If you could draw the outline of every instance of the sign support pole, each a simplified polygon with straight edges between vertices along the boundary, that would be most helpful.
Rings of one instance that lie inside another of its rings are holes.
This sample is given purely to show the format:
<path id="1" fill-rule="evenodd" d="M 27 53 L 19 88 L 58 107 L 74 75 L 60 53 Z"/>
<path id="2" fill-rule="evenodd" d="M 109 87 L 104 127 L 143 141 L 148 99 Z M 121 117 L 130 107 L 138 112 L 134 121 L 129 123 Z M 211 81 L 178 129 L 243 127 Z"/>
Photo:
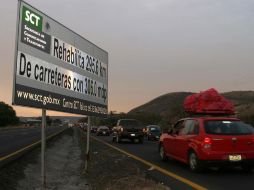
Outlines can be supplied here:
<path id="1" fill-rule="evenodd" d="M 45 137 L 46 121 L 46 109 L 42 109 L 42 120 L 41 137 L 41 189 L 44 190 L 46 189 L 46 183 L 45 166 L 45 155 L 46 157 L 45 148 L 46 144 L 45 143 Z"/>
<path id="2" fill-rule="evenodd" d="M 89 145 L 90 141 L 90 134 L 91 120 L 91 116 L 88 116 L 88 120 L 87 133 L 87 139 L 86 146 L 87 144 L 86 148 L 86 152 L 85 165 L 85 171 L 87 172 L 88 167 L 89 155 L 89 150 L 90 152 L 89 148 L 90 144 Z"/>

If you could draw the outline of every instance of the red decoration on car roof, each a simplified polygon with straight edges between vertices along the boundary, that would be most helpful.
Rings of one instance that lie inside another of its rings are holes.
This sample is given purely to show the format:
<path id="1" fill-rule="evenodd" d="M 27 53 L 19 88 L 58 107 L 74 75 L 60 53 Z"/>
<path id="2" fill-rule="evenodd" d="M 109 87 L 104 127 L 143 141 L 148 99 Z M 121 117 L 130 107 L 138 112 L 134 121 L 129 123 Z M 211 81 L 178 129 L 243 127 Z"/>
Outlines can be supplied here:
<path id="1" fill-rule="evenodd" d="M 233 104 L 228 100 L 221 95 L 213 88 L 212 88 L 205 91 L 187 96 L 184 101 L 184 108 L 185 112 L 192 114 L 221 114 L 225 115 L 226 114 L 230 115 L 235 113 L 235 110 Z"/>

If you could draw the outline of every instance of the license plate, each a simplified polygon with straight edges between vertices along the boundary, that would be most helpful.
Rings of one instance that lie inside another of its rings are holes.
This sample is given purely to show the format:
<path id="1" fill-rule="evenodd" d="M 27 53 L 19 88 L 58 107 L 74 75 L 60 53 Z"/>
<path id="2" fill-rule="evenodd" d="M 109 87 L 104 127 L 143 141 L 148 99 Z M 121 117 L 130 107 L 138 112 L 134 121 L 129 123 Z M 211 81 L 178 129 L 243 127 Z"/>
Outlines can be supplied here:
<path id="1" fill-rule="evenodd" d="M 242 157 L 241 159 L 241 155 L 229 155 L 229 160 L 232 161 L 241 161 Z"/>
<path id="2" fill-rule="evenodd" d="M 135 136 L 135 134 L 131 134 L 131 136 Z"/>

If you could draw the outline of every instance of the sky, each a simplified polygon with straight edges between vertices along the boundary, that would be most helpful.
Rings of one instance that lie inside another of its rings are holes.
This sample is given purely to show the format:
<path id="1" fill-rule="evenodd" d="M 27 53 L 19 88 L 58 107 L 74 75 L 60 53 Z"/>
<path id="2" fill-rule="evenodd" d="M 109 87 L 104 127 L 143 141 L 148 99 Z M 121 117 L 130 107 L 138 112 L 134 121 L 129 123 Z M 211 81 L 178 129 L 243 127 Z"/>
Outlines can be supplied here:
<path id="1" fill-rule="evenodd" d="M 105 50 L 109 53 L 109 111 L 126 112 L 159 96 L 171 92 L 184 91 L 199 92 L 213 87 L 222 92 L 241 90 L 254 90 L 254 52 L 254 0 L 106 0 L 29 0 L 25 1 Z M 3 1 L 0 10 L 0 42 L 0 100 L 11 105 L 13 80 L 14 52 L 17 10 L 17 0 Z M 41 110 L 14 106 L 18 116 L 37 116 L 41 114 Z M 51 115 L 65 115 L 60 112 L 47 112 Z"/>

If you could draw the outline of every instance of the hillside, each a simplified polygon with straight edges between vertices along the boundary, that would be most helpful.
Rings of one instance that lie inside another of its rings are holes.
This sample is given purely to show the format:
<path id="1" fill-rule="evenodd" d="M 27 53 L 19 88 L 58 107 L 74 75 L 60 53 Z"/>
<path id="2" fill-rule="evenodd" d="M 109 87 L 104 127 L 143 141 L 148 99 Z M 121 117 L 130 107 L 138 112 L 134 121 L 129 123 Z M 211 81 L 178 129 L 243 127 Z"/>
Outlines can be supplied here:
<path id="1" fill-rule="evenodd" d="M 223 94 L 223 95 L 234 103 L 237 113 L 237 117 L 238 117 L 244 121 L 250 123 L 254 126 L 254 91 L 235 91 L 231 92 L 228 92 Z"/>
<path id="2" fill-rule="evenodd" d="M 193 94 L 190 92 L 172 92 L 174 93 L 169 93 L 158 97 L 138 107 L 131 110 L 128 114 L 130 114 L 130 115 L 143 113 L 144 114 L 152 114 L 161 116 L 164 120 L 169 122 L 173 122 L 181 117 L 182 117 L 186 116 L 183 110 L 182 104 L 184 100 L 188 95 Z M 237 114 L 238 117 L 247 122 L 254 124 L 254 91 L 234 91 L 230 92 L 222 93 L 222 95 L 233 102 L 236 108 Z"/>

